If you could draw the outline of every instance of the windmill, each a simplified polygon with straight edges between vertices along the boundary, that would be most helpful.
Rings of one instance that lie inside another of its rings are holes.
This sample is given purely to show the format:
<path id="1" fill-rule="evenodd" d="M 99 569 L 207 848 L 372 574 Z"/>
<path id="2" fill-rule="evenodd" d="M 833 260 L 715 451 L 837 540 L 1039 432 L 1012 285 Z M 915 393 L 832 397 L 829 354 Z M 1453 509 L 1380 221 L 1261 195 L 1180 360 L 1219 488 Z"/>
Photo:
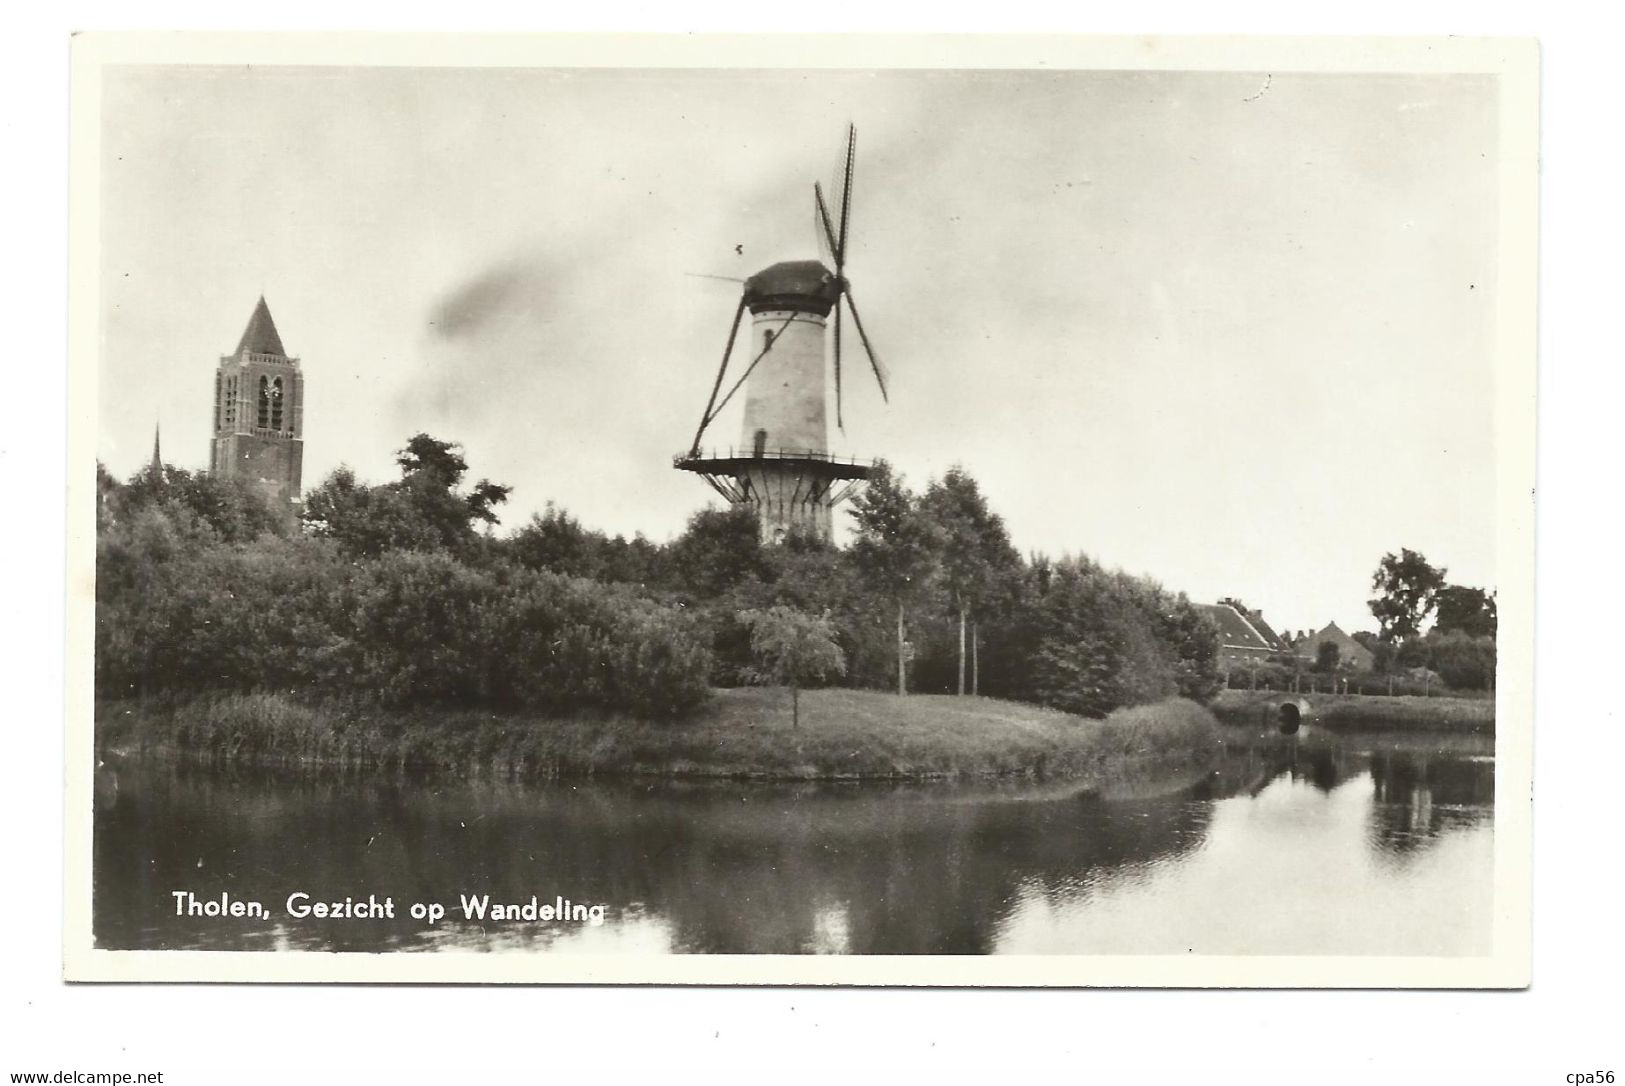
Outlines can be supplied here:
<path id="1" fill-rule="evenodd" d="M 852 494 L 872 472 L 870 464 L 830 453 L 827 421 L 826 336 L 833 361 L 836 422 L 842 433 L 843 310 L 849 314 L 883 398 L 889 400 L 887 375 L 866 334 L 845 271 L 851 221 L 856 128 L 848 126 L 838 219 L 832 215 L 821 185 L 814 184 L 815 211 L 835 269 L 818 260 L 787 261 L 771 265 L 746 279 L 704 413 L 688 450 L 674 458 L 674 467 L 701 475 L 728 503 L 755 508 L 765 540 L 777 541 L 796 530 L 829 539 L 833 508 Z M 746 394 L 741 442 L 725 452 L 701 450 L 707 429 L 742 388 Z M 751 317 L 749 360 L 724 393 L 731 359 L 747 310 Z"/>

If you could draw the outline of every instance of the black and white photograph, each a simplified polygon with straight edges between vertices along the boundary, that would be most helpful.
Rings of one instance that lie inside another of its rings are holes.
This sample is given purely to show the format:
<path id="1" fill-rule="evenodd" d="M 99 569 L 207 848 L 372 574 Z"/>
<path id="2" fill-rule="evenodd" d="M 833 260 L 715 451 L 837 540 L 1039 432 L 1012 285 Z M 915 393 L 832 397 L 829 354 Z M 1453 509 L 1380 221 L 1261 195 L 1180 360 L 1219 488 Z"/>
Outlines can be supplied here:
<path id="1" fill-rule="evenodd" d="M 845 50 L 789 40 L 186 39 L 87 35 L 74 44 L 70 584 L 66 969 L 70 980 L 443 981 L 870 985 L 1520 987 L 1528 983 L 1533 635 L 1535 49 L 1530 41 L 1463 39 L 873 42 Z"/>

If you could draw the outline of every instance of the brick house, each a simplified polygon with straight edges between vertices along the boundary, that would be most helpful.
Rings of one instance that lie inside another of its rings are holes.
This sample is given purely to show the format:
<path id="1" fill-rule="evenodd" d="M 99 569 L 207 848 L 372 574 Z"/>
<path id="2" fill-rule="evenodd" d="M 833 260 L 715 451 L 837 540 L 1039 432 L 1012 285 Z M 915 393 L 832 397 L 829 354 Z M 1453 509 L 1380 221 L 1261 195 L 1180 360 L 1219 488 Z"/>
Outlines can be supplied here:
<path id="1" fill-rule="evenodd" d="M 1291 646 L 1266 623 L 1260 611 L 1248 609 L 1240 600 L 1226 598 L 1215 604 L 1197 604 L 1193 605 L 1219 630 L 1218 662 L 1222 670 L 1267 663 L 1270 657 L 1293 651 Z"/>
<path id="2" fill-rule="evenodd" d="M 1337 645 L 1339 668 L 1363 671 L 1371 671 L 1375 661 L 1374 654 L 1358 641 L 1341 629 L 1334 621 L 1318 632 L 1302 631 L 1292 640 L 1292 647 L 1295 654 L 1311 667 L 1318 661 L 1321 643 L 1329 643 Z"/>

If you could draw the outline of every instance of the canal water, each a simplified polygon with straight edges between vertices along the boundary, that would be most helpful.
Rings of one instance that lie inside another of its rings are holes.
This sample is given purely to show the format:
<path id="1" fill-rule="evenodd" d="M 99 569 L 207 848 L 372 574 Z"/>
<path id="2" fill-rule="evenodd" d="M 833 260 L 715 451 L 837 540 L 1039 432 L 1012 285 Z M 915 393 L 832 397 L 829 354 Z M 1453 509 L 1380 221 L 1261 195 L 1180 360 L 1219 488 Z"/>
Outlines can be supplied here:
<path id="1" fill-rule="evenodd" d="M 629 780 L 527 784 L 224 771 L 112 758 L 97 772 L 93 910 L 96 945 L 109 949 L 507 950 L 545 952 L 964 954 L 968 953 L 1474 955 L 1490 952 L 1494 767 L 1490 737 L 1278 735 L 1228 729 L 1224 755 L 1210 770 L 1128 780 L 1096 792 L 1062 785 L 758 785 Z M 396 918 L 292 917 L 288 898 L 296 905 L 391 899 Z M 516 918 L 466 918 L 462 898 L 515 906 Z M 435 923 L 408 915 L 412 903 L 446 909 Z M 230 916 L 232 902 L 262 904 L 265 916 Z"/>

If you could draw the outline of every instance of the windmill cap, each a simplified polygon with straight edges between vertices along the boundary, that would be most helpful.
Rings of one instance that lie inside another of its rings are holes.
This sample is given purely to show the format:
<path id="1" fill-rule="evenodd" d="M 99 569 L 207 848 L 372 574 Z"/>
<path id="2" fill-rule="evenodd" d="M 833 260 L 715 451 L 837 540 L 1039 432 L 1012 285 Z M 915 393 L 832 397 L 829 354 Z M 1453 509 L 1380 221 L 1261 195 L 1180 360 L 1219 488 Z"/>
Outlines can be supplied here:
<path id="1" fill-rule="evenodd" d="M 744 301 L 753 313 L 778 309 L 789 309 L 826 315 L 840 296 L 840 288 L 834 273 L 819 261 L 805 260 L 776 263 L 748 278 L 744 286 Z"/>

